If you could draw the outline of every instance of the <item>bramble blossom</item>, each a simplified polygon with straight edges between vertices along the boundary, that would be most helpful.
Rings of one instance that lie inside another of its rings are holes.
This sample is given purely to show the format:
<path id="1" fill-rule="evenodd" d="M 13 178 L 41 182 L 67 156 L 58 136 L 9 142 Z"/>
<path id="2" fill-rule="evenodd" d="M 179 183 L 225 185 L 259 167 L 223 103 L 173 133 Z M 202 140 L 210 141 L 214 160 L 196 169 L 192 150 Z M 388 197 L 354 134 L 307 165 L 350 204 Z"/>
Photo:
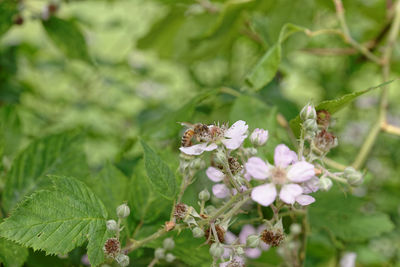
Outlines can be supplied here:
<path id="1" fill-rule="evenodd" d="M 209 125 L 208 127 L 211 134 L 210 134 L 205 142 L 197 144 L 187 147 L 180 147 L 180 151 L 188 155 L 199 155 L 206 151 L 213 151 L 218 147 L 217 143 L 220 141 L 226 148 L 230 150 L 234 150 L 240 147 L 243 142 L 247 137 L 248 126 L 245 121 L 240 120 L 236 122 L 228 129 L 224 126 Z"/>
<path id="2" fill-rule="evenodd" d="M 280 144 L 275 148 L 274 159 L 275 166 L 265 162 L 261 158 L 255 157 L 251 157 L 245 165 L 246 170 L 253 178 L 261 180 L 269 179 L 269 182 L 263 185 L 254 187 L 251 194 L 251 198 L 255 201 L 264 206 L 268 206 L 273 203 L 278 195 L 278 189 L 279 191 L 279 198 L 284 202 L 288 204 L 293 204 L 297 202 L 301 205 L 308 205 L 314 202 L 316 200 L 309 195 L 303 194 L 308 192 L 311 190 L 304 190 L 301 185 L 311 179 L 315 176 L 314 166 L 304 160 L 298 161 L 296 152 L 292 151 L 284 144 Z"/>

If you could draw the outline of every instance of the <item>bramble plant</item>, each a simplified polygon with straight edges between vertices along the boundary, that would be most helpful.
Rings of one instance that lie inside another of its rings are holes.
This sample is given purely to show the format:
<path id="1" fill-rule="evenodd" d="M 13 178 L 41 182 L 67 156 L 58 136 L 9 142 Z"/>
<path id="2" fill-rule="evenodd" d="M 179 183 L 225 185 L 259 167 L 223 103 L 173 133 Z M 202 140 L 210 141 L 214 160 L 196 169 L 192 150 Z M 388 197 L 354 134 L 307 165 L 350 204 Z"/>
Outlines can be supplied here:
<path id="1" fill-rule="evenodd" d="M 400 193 L 399 107 L 400 91 L 388 89 L 399 85 L 395 77 L 400 71 L 399 59 L 400 1 L 349 1 L 343 5 L 342 1 L 242 0 L 112 1 L 106 4 L 102 1 L 22 0 L 0 0 L 0 266 L 178 266 L 214 267 L 275 266 L 301 267 L 320 266 L 400 266 Z"/>

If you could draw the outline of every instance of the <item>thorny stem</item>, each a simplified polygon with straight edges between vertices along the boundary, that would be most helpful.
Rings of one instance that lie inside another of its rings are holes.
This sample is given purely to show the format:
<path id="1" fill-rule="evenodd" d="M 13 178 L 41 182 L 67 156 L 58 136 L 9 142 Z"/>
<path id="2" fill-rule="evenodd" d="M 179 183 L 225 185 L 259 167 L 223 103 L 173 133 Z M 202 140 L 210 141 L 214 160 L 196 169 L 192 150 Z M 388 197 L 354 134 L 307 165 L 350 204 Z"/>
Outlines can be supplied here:
<path id="1" fill-rule="evenodd" d="M 250 190 L 249 190 L 242 193 L 239 193 L 234 196 L 219 209 L 211 216 L 209 218 L 201 220 L 198 225 L 201 226 L 208 224 L 216 219 L 226 211 L 230 209 L 234 203 L 242 197 L 245 196 L 246 201 L 250 198 L 246 195 L 250 193 Z M 123 249 L 124 251 L 128 253 L 152 241 L 161 237 L 167 233 L 167 231 L 164 226 L 156 232 L 145 238 L 141 240 L 133 240 L 132 244 L 129 245 Z M 178 226 L 177 224 L 173 230 L 174 231 L 179 231 L 188 228 L 186 225 L 178 224 Z M 245 202 L 243 199 L 241 202 Z"/>
<path id="2" fill-rule="evenodd" d="M 250 193 L 250 190 L 249 190 L 239 194 L 241 193 L 239 193 L 234 196 L 210 217 L 200 222 L 199 225 L 203 225 L 215 220 L 216 219 L 226 211 L 231 208 L 232 204 L 233 204 L 242 197 Z"/>
<path id="3" fill-rule="evenodd" d="M 229 176 L 229 179 L 231 183 L 235 188 L 238 191 L 236 192 L 240 192 L 240 188 L 235 179 L 231 171 L 228 161 L 227 161 L 229 156 L 226 150 L 224 150 L 225 155 L 227 160 L 223 162 L 223 167 L 225 171 Z"/>
<path id="4" fill-rule="evenodd" d="M 386 120 L 388 101 L 388 87 L 386 86 L 382 88 L 380 101 L 378 113 L 378 118 L 376 122 L 372 127 L 361 148 L 359 153 L 356 158 L 352 166 L 357 169 L 361 168 L 367 158 L 375 142 L 378 135 L 381 130 L 387 128 L 386 124 Z M 400 1 L 397 1 L 394 6 L 395 6 L 395 13 L 394 17 L 393 22 L 389 31 L 388 41 L 387 42 L 386 47 L 383 53 L 382 60 L 383 65 L 382 68 L 382 74 L 384 83 L 389 79 L 391 58 L 393 50 L 394 45 L 398 35 L 400 27 Z"/>
<path id="5" fill-rule="evenodd" d="M 302 125 L 301 129 L 300 140 L 298 151 L 298 159 L 299 161 L 302 160 L 303 153 L 304 147 L 304 141 L 305 143 L 304 136 L 304 129 Z"/>

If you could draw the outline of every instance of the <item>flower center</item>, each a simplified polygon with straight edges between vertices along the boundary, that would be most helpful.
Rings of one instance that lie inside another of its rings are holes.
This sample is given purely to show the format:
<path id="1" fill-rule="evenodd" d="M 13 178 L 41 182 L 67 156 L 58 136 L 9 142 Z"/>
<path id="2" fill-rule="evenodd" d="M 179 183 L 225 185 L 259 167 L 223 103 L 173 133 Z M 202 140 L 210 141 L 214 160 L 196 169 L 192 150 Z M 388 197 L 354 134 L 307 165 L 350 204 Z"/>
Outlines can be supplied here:
<path id="1" fill-rule="evenodd" d="M 286 182 L 286 170 L 282 168 L 278 167 L 275 167 L 272 171 L 272 180 L 274 184 L 285 184 Z"/>

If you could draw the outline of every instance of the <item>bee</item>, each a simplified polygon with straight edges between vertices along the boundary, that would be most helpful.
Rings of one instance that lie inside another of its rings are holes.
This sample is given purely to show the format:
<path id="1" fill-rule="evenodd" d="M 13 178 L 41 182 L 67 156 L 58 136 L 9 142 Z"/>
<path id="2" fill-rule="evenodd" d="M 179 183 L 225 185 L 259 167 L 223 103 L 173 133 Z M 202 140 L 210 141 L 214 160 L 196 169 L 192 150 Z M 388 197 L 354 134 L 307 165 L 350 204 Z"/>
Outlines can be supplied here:
<path id="1" fill-rule="evenodd" d="M 210 131 L 209 127 L 205 124 L 199 123 L 194 124 L 186 123 L 182 123 L 180 124 L 189 127 L 184 133 L 182 137 L 181 142 L 182 147 L 188 147 L 192 145 L 192 140 L 194 137 L 198 141 L 208 141 L 208 140 L 210 136 Z"/>

